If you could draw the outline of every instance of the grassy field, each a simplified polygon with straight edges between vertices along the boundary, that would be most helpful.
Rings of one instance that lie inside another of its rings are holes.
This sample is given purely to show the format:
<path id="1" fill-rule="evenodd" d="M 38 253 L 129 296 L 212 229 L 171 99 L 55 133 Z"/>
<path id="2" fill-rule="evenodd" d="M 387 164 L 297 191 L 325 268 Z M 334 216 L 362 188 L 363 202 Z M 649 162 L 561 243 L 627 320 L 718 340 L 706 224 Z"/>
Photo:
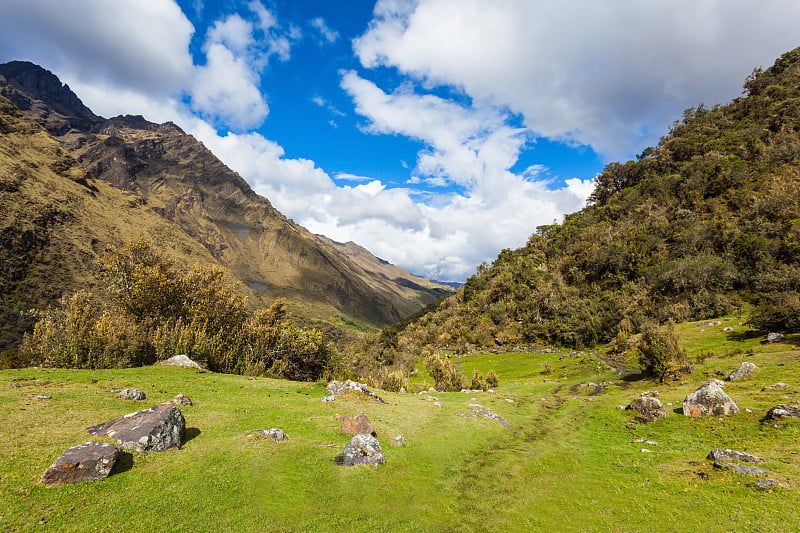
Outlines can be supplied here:
<path id="1" fill-rule="evenodd" d="M 432 393 L 443 405 L 437 407 L 426 395 L 377 392 L 389 402 L 385 405 L 350 396 L 323 404 L 324 384 L 299 383 L 160 367 L 96 371 L 27 369 L 0 371 L 0 531 L 496 531 L 798 531 L 800 510 L 790 502 L 800 493 L 800 420 L 789 420 L 776 426 L 760 421 L 767 409 L 800 393 L 800 353 L 789 344 L 763 345 L 737 323 L 738 331 L 723 333 L 717 328 L 686 324 L 677 328 L 688 352 L 699 359 L 693 374 L 667 384 L 620 377 L 594 354 L 568 352 L 470 355 L 458 361 L 464 372 L 496 370 L 502 382 L 494 393 Z M 177 392 L 191 396 L 196 405 L 183 408 L 189 435 L 183 447 L 152 455 L 125 454 L 109 479 L 47 489 L 38 482 L 43 472 L 66 448 L 91 440 L 84 427 L 171 399 Z M 693 420 L 678 413 L 680 401 L 706 379 L 729 373 L 745 360 L 757 363 L 759 371 L 725 388 L 742 410 L 741 415 Z M 350 439 L 339 432 L 336 414 L 352 416 L 363 410 L 374 423 L 387 460 L 383 467 L 338 467 L 332 461 Z M 712 448 L 728 447 L 762 456 L 773 477 L 788 488 L 758 489 L 753 478 L 716 470 L 705 457 Z M 658 389 L 670 415 L 652 424 L 636 423 L 631 412 L 618 409 L 644 390 Z M 242 438 L 248 430 L 282 427 L 291 439 L 285 443 Z M 509 421 L 510 430 L 491 420 L 454 416 L 468 411 L 471 404 L 481 404 Z M 116 399 L 112 389 L 135 387 L 147 392 L 148 400 L 137 402 Z M 791 387 L 761 393 L 762 387 L 782 380 Z M 388 440 L 402 434 L 408 446 L 394 448 Z"/>

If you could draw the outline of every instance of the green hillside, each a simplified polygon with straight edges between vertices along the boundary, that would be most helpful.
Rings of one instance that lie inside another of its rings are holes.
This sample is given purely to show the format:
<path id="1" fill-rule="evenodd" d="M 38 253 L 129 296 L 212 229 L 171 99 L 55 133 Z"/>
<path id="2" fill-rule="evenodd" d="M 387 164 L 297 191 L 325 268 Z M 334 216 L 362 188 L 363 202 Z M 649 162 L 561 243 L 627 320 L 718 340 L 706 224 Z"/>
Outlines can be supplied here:
<path id="1" fill-rule="evenodd" d="M 503 250 L 493 264 L 481 266 L 458 293 L 406 328 L 393 343 L 410 358 L 424 348 L 463 349 L 501 345 L 553 344 L 568 347 L 588 347 L 610 341 L 620 330 L 634 332 L 649 323 L 702 319 L 752 307 L 752 323 L 761 330 L 796 331 L 800 328 L 800 72 L 800 48 L 784 54 L 770 69 L 755 72 L 744 82 L 745 95 L 724 106 L 690 108 L 656 147 L 644 150 L 636 161 L 609 164 L 596 180 L 596 188 L 587 207 L 567 217 L 562 224 L 539 227 L 522 249 Z"/>

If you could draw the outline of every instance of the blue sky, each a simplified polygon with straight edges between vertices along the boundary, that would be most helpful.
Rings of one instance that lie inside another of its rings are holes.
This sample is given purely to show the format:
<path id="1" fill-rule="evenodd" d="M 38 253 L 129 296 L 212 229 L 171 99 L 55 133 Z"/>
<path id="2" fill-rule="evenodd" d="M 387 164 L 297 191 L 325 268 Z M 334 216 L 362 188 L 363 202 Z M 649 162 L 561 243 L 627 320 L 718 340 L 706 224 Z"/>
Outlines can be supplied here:
<path id="1" fill-rule="evenodd" d="M 215 0 L 70 0 L 5 0 L 0 27 L 0 60 L 32 60 L 59 75 L 98 115 L 141 114 L 153 122 L 174 121 L 205 144 L 285 214 L 309 229 L 340 241 L 354 240 L 379 256 L 418 274 L 449 281 L 465 280 L 482 261 L 491 261 L 502 248 L 521 246 L 538 225 L 550 223 L 582 207 L 596 174 L 610 161 L 629 159 L 657 141 L 686 107 L 727 102 L 739 95 L 742 82 L 755 66 L 769 66 L 778 55 L 799 45 L 800 4 L 794 0 L 620 0 L 614 2 L 522 0 Z"/>

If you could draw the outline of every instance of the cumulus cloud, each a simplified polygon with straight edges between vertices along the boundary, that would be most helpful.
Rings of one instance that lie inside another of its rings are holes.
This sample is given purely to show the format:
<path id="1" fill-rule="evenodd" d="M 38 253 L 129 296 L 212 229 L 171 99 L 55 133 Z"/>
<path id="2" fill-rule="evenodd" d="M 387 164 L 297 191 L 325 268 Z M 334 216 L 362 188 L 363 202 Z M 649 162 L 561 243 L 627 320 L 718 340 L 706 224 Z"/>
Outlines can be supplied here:
<path id="1" fill-rule="evenodd" d="M 800 19 L 800 4 L 792 0 L 757 1 L 751 0 L 700 2 L 693 0 L 656 1 L 624 0 L 609 2 L 582 0 L 558 3 L 523 0 L 378 0 L 369 30 L 353 44 L 364 67 L 390 66 L 427 84 L 459 86 L 475 99 L 505 105 L 524 115 L 525 125 L 538 135 L 589 145 L 610 158 L 624 157 L 648 144 L 653 144 L 682 109 L 702 102 L 721 103 L 735 97 L 746 73 L 755 66 L 770 64 L 777 55 L 796 46 L 796 29 Z"/>

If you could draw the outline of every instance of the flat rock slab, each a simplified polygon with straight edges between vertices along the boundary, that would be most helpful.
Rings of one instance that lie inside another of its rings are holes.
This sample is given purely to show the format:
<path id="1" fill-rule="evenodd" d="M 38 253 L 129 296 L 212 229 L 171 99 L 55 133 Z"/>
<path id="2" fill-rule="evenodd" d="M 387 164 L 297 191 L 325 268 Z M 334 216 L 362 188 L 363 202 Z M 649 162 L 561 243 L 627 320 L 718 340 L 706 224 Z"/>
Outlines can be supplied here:
<path id="1" fill-rule="evenodd" d="M 727 469 L 739 474 L 754 476 L 767 476 L 771 473 L 769 470 L 753 467 L 749 467 L 726 462 L 717 461 L 713 463 L 714 468 Z"/>
<path id="2" fill-rule="evenodd" d="M 85 481 L 93 481 L 105 479 L 109 474 L 120 455 L 120 450 L 111 443 L 93 441 L 69 448 L 49 467 L 40 481 L 49 487 L 58 486 L 69 483 L 75 483 Z"/>
<path id="3" fill-rule="evenodd" d="M 687 396 L 683 403 L 682 407 L 684 415 L 693 417 L 726 415 L 739 413 L 739 409 L 735 402 L 722 390 L 722 383 L 718 380 L 712 379 L 705 383 L 695 391 Z"/>
<path id="4" fill-rule="evenodd" d="M 342 466 L 353 466 L 363 464 L 378 466 L 385 463 L 385 459 L 380 445 L 376 438 L 368 434 L 360 434 L 353 437 L 342 452 L 335 459 L 336 464 Z"/>
<path id="5" fill-rule="evenodd" d="M 247 437 L 255 438 L 257 440 L 264 440 L 268 439 L 276 442 L 280 442 L 288 440 L 288 437 L 283 430 L 276 428 L 271 428 L 273 429 L 256 430 L 247 433 Z"/>
<path id="6" fill-rule="evenodd" d="M 792 404 L 780 404 L 770 409 L 765 416 L 766 420 L 779 420 L 786 417 L 800 417 L 800 405 Z"/>
<path id="7" fill-rule="evenodd" d="M 196 362 L 190 359 L 187 355 L 179 354 L 158 363 L 159 365 L 172 366 L 186 367 L 191 368 L 202 369 L 202 366 Z"/>
<path id="8" fill-rule="evenodd" d="M 140 452 L 159 452 L 174 447 L 180 446 L 185 435 L 185 420 L 179 408 L 171 403 L 162 403 L 151 408 L 128 414 L 95 426 L 88 427 L 87 431 L 92 435 L 109 437 L 119 441 L 121 449 Z"/>
<path id="9" fill-rule="evenodd" d="M 731 461 L 754 462 L 765 462 L 762 458 L 743 452 L 736 451 L 731 449 L 712 449 L 706 459 L 717 461 Z"/>

